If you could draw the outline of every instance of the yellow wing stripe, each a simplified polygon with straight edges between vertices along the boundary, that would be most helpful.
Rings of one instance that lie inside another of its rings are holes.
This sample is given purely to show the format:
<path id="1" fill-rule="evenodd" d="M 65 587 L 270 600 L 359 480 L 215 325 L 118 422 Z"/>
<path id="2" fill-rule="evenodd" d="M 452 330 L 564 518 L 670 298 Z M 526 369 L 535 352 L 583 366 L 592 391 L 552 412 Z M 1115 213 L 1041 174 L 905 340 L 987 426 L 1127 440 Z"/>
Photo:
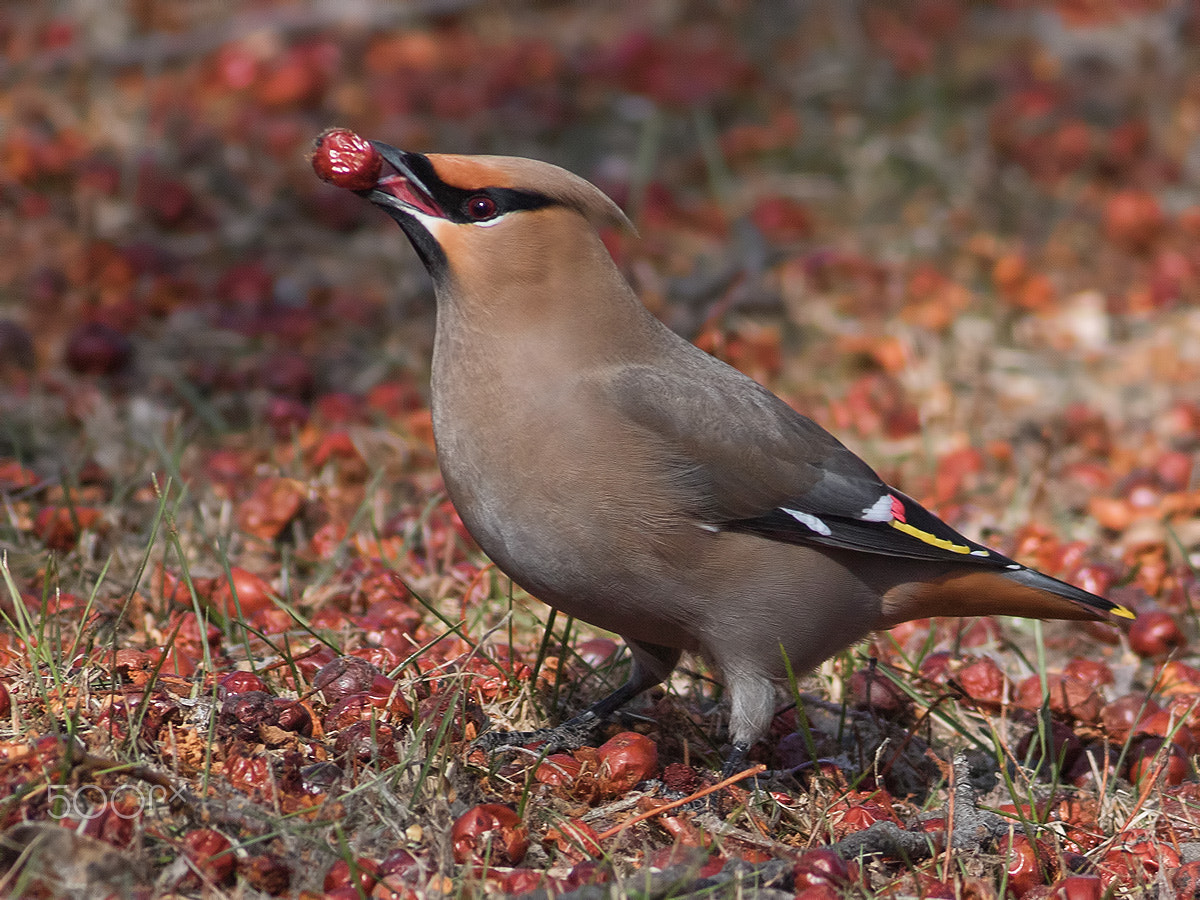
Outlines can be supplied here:
<path id="1" fill-rule="evenodd" d="M 954 543 L 948 540 L 937 537 L 908 523 L 893 519 L 890 523 L 893 527 L 928 544 L 959 554 L 970 554 L 974 552 L 969 546 Z M 1106 612 L 1118 617 L 1132 620 L 1136 618 L 1136 613 L 1123 606 L 1115 604 Z"/>
<path id="2" fill-rule="evenodd" d="M 954 543 L 948 540 L 939 538 L 908 523 L 893 519 L 890 523 L 893 527 L 928 544 L 953 552 L 961 554 L 968 554 L 972 553 L 972 548 L 966 545 Z"/>

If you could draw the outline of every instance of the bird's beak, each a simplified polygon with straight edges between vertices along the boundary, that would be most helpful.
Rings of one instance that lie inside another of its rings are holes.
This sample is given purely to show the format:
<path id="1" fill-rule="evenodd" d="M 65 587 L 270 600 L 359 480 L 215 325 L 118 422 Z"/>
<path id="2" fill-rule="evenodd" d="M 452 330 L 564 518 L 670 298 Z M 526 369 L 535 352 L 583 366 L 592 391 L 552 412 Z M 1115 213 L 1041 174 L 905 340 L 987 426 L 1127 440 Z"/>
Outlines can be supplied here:
<path id="1" fill-rule="evenodd" d="M 385 162 L 384 170 L 373 189 L 358 192 L 373 203 L 386 209 L 410 215 L 415 214 L 442 218 L 447 216 L 433 198 L 430 191 L 415 173 L 409 160 L 418 154 L 411 154 L 381 142 L 370 141 Z"/>

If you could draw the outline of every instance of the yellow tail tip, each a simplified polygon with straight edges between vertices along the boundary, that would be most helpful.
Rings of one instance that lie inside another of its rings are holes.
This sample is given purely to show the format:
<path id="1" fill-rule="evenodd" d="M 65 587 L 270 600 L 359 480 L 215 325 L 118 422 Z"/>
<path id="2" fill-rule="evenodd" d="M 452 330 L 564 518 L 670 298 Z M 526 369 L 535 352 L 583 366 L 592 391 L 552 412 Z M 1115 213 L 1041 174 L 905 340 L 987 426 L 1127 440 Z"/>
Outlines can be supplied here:
<path id="1" fill-rule="evenodd" d="M 1122 618 L 1132 620 L 1136 619 L 1136 613 L 1135 613 L 1127 608 L 1119 605 L 1114 605 L 1112 609 L 1108 611 L 1113 615 Z"/>

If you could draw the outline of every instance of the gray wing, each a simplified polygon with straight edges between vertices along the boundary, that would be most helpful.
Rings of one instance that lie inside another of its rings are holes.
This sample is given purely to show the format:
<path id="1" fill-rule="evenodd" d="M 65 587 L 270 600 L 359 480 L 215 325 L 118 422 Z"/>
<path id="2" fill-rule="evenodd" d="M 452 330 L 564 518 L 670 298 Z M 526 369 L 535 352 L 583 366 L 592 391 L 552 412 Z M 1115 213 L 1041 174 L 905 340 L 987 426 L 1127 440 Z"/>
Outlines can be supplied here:
<path id="1" fill-rule="evenodd" d="M 692 366 L 667 370 L 647 365 L 623 366 L 608 375 L 605 385 L 606 401 L 614 405 L 619 417 L 657 445 L 665 463 L 698 499 L 707 520 L 717 524 L 756 518 L 783 509 L 821 518 L 830 517 L 890 519 L 890 510 L 882 511 L 891 490 L 869 466 L 823 428 L 744 375 L 709 357 L 693 359 Z"/>

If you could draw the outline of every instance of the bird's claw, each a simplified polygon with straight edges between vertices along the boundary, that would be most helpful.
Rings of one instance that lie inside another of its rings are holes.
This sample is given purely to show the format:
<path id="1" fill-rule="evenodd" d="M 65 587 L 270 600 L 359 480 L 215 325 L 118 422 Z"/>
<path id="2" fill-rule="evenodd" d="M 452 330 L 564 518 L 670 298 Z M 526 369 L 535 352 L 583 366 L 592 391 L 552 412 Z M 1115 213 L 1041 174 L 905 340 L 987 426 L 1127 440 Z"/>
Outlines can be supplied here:
<path id="1" fill-rule="evenodd" d="M 597 717 L 584 714 L 552 728 L 543 728 L 530 731 L 490 731 L 481 735 L 473 742 L 472 747 L 490 753 L 506 748 L 512 748 L 535 745 L 540 753 L 546 754 L 577 749 L 585 745 L 598 722 Z"/>
<path id="2" fill-rule="evenodd" d="M 734 743 L 722 769 L 721 779 L 728 779 L 741 772 L 746 768 L 750 747 L 749 743 L 739 742 Z"/>
<path id="3" fill-rule="evenodd" d="M 542 728 L 530 731 L 490 731 L 481 735 L 473 742 L 472 747 L 476 749 L 480 749 L 490 753 L 500 749 L 524 746 L 532 744 L 544 746 L 552 745 L 551 753 L 560 748 L 554 745 L 562 742 L 556 740 L 555 729 L 549 728 Z"/>

